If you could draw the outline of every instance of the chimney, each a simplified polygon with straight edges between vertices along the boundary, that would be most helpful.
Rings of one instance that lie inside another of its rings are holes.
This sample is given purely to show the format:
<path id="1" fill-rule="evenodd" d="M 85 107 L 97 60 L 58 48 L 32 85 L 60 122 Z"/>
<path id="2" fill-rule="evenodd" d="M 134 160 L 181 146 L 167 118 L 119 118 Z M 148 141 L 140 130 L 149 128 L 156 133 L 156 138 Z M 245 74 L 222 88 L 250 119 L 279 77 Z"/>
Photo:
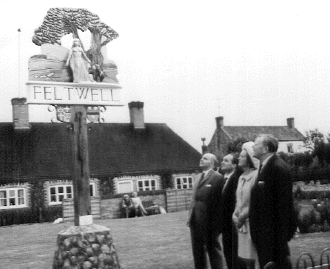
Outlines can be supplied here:
<path id="1" fill-rule="evenodd" d="M 13 122 L 14 130 L 28 130 L 30 129 L 29 118 L 28 108 L 28 104 L 26 104 L 27 99 L 23 97 L 24 98 L 15 98 L 11 99 L 12 106 L 13 110 Z"/>
<path id="2" fill-rule="evenodd" d="M 219 129 L 223 127 L 224 123 L 224 117 L 222 116 L 217 117 L 215 118 L 216 122 L 216 128 Z"/>
<path id="3" fill-rule="evenodd" d="M 143 108 L 145 103 L 138 101 L 135 102 L 131 102 L 128 104 L 130 113 L 130 123 L 134 125 L 134 129 L 144 129 L 145 127 L 144 116 L 144 112 Z"/>
<path id="4" fill-rule="evenodd" d="M 291 118 L 287 118 L 287 126 L 291 129 L 295 128 L 294 119 L 292 116 Z"/>

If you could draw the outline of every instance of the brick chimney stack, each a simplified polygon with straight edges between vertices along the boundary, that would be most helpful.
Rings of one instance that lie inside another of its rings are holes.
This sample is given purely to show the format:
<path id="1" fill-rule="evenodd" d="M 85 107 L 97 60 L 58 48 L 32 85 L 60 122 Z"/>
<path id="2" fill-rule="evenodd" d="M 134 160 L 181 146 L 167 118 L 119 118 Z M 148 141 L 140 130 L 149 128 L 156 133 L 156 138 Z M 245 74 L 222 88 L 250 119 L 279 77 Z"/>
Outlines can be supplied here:
<path id="1" fill-rule="evenodd" d="M 292 116 L 291 118 L 287 118 L 287 125 L 290 129 L 295 128 L 294 118 Z"/>
<path id="2" fill-rule="evenodd" d="M 145 127 L 144 116 L 144 112 L 143 108 L 145 103 L 138 101 L 135 102 L 131 102 L 128 104 L 130 113 L 130 123 L 134 125 L 134 129 L 144 129 Z"/>
<path id="3" fill-rule="evenodd" d="M 15 130 L 28 130 L 30 129 L 29 118 L 28 108 L 28 104 L 26 104 L 27 99 L 23 97 L 24 98 L 15 98 L 11 99 L 12 106 L 13 110 L 13 125 Z"/>
<path id="4" fill-rule="evenodd" d="M 215 118 L 216 122 L 216 128 L 219 129 L 223 127 L 224 125 L 224 117 L 222 116 L 217 117 Z"/>

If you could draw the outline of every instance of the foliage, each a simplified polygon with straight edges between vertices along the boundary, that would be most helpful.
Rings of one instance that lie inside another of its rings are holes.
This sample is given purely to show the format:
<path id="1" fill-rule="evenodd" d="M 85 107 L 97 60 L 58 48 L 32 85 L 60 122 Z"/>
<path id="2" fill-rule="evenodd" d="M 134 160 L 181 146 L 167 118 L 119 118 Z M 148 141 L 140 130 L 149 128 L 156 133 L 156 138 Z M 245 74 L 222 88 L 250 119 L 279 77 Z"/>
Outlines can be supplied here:
<path id="1" fill-rule="evenodd" d="M 324 137 L 324 135 L 316 128 L 308 131 L 306 131 L 306 139 L 305 139 L 303 147 L 307 149 L 310 153 L 311 152 L 314 150 L 315 146 L 315 141 L 322 140 Z"/>
<path id="2" fill-rule="evenodd" d="M 173 186 L 172 173 L 168 171 L 169 172 L 162 172 L 161 175 L 161 188 L 165 190 L 166 189 L 171 188 L 169 189 L 173 188 Z"/>
<path id="3" fill-rule="evenodd" d="M 242 149 L 242 145 L 249 140 L 242 136 L 239 137 L 233 140 L 228 144 L 227 149 L 227 154 L 232 153 L 240 153 Z"/>
<path id="4" fill-rule="evenodd" d="M 40 221 L 40 214 L 41 214 L 43 223 L 44 222 L 52 222 L 56 219 L 62 217 L 62 209 L 61 205 L 56 207 L 51 207 L 44 209 L 41 213 L 32 209 L 30 208 L 15 209 L 5 210 L 1 210 L 0 213 L 0 226 L 4 226 L 20 224 L 35 223 L 41 222 Z"/>
<path id="5" fill-rule="evenodd" d="M 32 40 L 36 45 L 40 46 L 45 43 L 61 45 L 61 38 L 65 35 L 73 33 L 73 38 L 79 38 L 78 30 L 84 32 L 88 30 L 91 32 L 92 36 L 91 48 L 88 50 L 87 54 L 91 60 L 93 65 L 98 64 L 101 68 L 103 64 L 103 57 L 101 53 L 101 47 L 118 37 L 118 33 L 104 23 L 100 21 L 100 18 L 95 14 L 85 9 L 79 8 L 50 8 L 47 13 L 41 26 L 36 29 Z"/>
<path id="6" fill-rule="evenodd" d="M 310 206 L 307 210 L 301 210 L 299 214 L 298 221 L 298 226 L 301 233 L 326 232 L 330 230 L 329 223 L 330 225 L 330 206 L 329 199 L 328 198 L 324 199 L 315 199 L 309 200 Z"/>

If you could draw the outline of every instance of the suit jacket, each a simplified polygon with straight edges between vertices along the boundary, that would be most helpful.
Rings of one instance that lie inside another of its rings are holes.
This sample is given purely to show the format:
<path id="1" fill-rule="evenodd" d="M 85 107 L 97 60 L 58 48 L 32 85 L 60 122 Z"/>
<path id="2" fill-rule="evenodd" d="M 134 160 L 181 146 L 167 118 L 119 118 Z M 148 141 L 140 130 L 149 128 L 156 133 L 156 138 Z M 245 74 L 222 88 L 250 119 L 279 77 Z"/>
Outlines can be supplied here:
<path id="1" fill-rule="evenodd" d="M 203 225 L 210 231 L 220 233 L 222 229 L 222 218 L 221 214 L 222 200 L 222 191 L 224 183 L 224 180 L 222 175 L 212 169 L 208 173 L 203 180 L 201 186 L 200 183 L 202 174 L 198 175 L 194 184 L 192 197 L 188 215 L 188 221 L 190 224 L 193 218 L 195 222 Z"/>
<path id="2" fill-rule="evenodd" d="M 241 173 L 242 172 L 236 171 L 227 179 L 222 193 L 223 207 L 222 205 L 223 226 L 223 232 L 227 231 L 231 233 L 233 224 L 232 219 L 232 215 L 234 211 L 236 203 L 236 191 L 239 177 Z"/>
<path id="3" fill-rule="evenodd" d="M 265 165 L 261 171 L 251 192 L 250 211 L 249 217 L 251 233 L 251 237 L 258 250 L 259 249 L 263 249 L 264 253 L 270 253 L 271 257 L 282 255 L 289 255 L 289 253 L 281 253 L 284 251 L 289 249 L 284 247 L 291 238 L 293 233 L 291 232 L 294 219 L 293 199 L 292 188 L 293 185 L 291 173 L 289 167 L 281 158 L 274 154 Z"/>

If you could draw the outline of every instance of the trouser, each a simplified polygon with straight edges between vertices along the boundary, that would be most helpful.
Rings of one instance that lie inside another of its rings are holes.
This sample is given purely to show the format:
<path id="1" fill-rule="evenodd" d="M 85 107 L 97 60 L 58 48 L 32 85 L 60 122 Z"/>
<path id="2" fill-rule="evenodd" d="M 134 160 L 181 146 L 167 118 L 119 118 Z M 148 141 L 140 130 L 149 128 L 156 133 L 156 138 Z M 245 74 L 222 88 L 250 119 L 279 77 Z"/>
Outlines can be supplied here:
<path id="1" fill-rule="evenodd" d="M 229 269 L 246 269 L 246 263 L 242 260 L 238 258 L 238 238 L 237 231 L 235 227 L 232 227 L 232 230 L 224 230 L 222 234 L 223 250 L 226 261 L 227 267 Z"/>
<path id="2" fill-rule="evenodd" d="M 221 248 L 219 240 L 219 235 L 217 232 L 208 230 L 205 224 L 197 224 L 193 219 L 190 224 L 191 237 L 193 257 L 194 259 L 195 269 L 207 269 L 207 261 L 206 252 L 209 256 L 210 264 L 212 269 L 223 269 L 223 264 L 222 257 Z"/>
<path id="3" fill-rule="evenodd" d="M 257 247 L 258 258 L 260 267 L 260 268 L 264 268 L 264 267 L 267 263 L 271 261 L 275 263 L 275 269 L 292 269 L 292 265 L 289 254 L 290 254 L 289 248 L 288 244 L 286 244 L 282 246 L 275 246 L 279 249 L 278 254 L 276 253 L 271 253 L 267 247 L 261 247 L 263 246 Z"/>

